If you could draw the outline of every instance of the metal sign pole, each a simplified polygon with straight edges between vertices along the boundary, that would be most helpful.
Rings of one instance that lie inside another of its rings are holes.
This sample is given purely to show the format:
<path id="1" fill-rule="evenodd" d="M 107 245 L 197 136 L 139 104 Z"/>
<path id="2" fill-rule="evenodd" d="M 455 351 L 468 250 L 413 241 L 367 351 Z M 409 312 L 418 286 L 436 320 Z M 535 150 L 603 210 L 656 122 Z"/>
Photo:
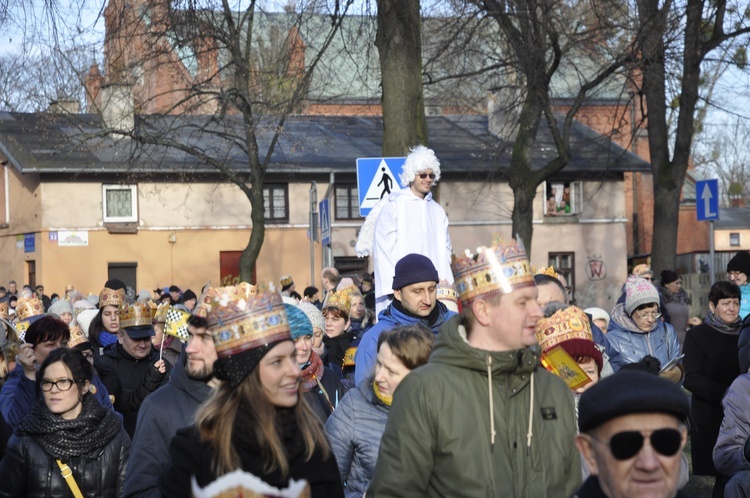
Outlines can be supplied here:
<path id="1" fill-rule="evenodd" d="M 312 181 L 309 192 L 310 210 L 309 214 L 310 250 L 310 286 L 314 285 L 315 281 L 315 270 L 314 266 L 315 252 L 315 242 L 317 239 L 317 227 L 315 222 L 317 215 L 316 208 L 317 210 L 317 186 L 315 181 Z"/>
<path id="2" fill-rule="evenodd" d="M 710 251 L 709 267 L 710 275 L 710 282 L 712 286 L 715 282 L 715 253 L 714 230 L 714 221 L 710 219 L 710 235 L 709 245 Z"/>

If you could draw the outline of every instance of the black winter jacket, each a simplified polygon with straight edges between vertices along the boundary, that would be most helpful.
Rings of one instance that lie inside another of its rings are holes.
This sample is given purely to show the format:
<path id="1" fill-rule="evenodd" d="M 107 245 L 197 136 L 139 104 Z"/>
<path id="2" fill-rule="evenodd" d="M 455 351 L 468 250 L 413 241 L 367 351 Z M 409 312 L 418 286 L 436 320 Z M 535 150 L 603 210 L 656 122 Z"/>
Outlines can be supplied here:
<path id="1" fill-rule="evenodd" d="M 105 348 L 103 354 L 95 359 L 95 365 L 101 379 L 110 394 L 114 396 L 114 407 L 116 411 L 122 414 L 124 427 L 129 436 L 133 437 L 137 420 L 138 412 L 144 399 L 159 387 L 166 384 L 173 366 L 165 360 L 166 368 L 166 374 L 161 374 L 153 365 L 159 358 L 158 350 L 152 349 L 148 357 L 141 360 L 136 359 L 125 351 L 121 344 L 115 343 Z"/>
<path id="2" fill-rule="evenodd" d="M 10 439 L 6 453 L 0 465 L 0 497 L 56 498 L 73 496 L 68 485 L 62 476 L 61 471 L 53 456 L 48 453 L 29 435 L 18 436 L 14 435 Z M 123 429 L 107 445 L 83 457 L 75 457 L 66 462 L 73 471 L 73 476 L 84 497 L 94 498 L 121 497 L 123 489 L 130 447 L 130 439 Z"/>

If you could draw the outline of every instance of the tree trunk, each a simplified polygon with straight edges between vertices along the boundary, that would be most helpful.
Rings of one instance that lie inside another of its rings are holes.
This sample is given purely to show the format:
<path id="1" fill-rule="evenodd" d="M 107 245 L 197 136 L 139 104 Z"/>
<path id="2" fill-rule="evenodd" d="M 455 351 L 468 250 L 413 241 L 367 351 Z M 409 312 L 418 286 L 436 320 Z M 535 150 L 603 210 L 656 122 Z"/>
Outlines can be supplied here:
<path id="1" fill-rule="evenodd" d="M 427 145 L 427 132 L 422 81 L 421 25 L 419 0 L 377 0 L 377 32 L 375 44 L 378 49 L 381 70 L 383 119 L 384 127 L 382 151 L 384 157 L 406 155 L 410 148 L 420 144 Z"/>
<path id="2" fill-rule="evenodd" d="M 536 192 L 536 185 L 528 184 L 516 186 L 513 190 L 514 194 L 514 201 L 512 215 L 512 222 L 513 238 L 517 235 L 522 239 L 526 250 L 527 256 L 531 258 L 531 247 L 533 231 L 533 204 Z"/>
<path id="3" fill-rule="evenodd" d="M 242 253 L 240 260 L 240 281 L 251 283 L 255 281 L 254 267 L 263 244 L 265 233 L 265 224 L 264 208 L 263 189 L 262 180 L 253 185 L 249 198 L 252 210 L 251 214 L 252 226 L 248 244 Z"/>
<path id="4" fill-rule="evenodd" d="M 676 260 L 679 213 L 679 206 L 681 190 L 678 185 L 676 189 L 674 180 L 665 183 L 659 182 L 656 174 L 653 181 L 654 198 L 654 212 L 652 253 L 651 262 L 651 268 L 658 272 L 667 269 L 674 269 Z"/>

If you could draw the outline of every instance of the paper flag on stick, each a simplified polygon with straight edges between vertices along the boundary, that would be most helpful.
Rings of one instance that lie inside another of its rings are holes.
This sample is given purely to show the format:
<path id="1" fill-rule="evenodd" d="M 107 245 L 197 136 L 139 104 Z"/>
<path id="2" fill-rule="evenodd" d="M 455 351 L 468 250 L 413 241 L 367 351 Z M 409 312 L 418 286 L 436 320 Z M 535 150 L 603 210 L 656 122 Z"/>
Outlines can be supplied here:
<path id="1" fill-rule="evenodd" d="M 187 329 L 187 324 L 190 314 L 184 311 L 170 307 L 166 314 L 166 321 L 164 330 L 166 334 L 176 337 L 183 341 L 187 341 L 189 337 Z"/>

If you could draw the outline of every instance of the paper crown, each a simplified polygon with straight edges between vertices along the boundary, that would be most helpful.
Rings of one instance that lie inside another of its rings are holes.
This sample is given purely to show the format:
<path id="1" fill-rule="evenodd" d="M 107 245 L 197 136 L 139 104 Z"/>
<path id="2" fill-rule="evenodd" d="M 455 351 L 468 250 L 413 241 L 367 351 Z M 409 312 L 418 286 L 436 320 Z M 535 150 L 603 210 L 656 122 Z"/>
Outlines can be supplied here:
<path id="1" fill-rule="evenodd" d="M 125 303 L 121 305 L 118 311 L 120 323 L 120 328 L 124 328 L 140 326 L 151 326 L 153 322 L 152 308 L 150 307 L 148 303 L 141 302 L 137 302 L 132 304 Z"/>
<path id="2" fill-rule="evenodd" d="M 80 326 L 76 325 L 70 328 L 70 338 L 68 342 L 68 347 L 71 348 L 90 341 L 89 339 L 83 331 Z"/>
<path id="3" fill-rule="evenodd" d="M 632 275 L 636 276 L 640 276 L 646 274 L 653 275 L 653 271 L 651 269 L 648 264 L 639 264 L 634 267 L 632 271 Z"/>
<path id="4" fill-rule="evenodd" d="M 0 318 L 7 320 L 8 320 L 9 316 L 9 301 L 10 301 L 9 297 L 5 298 L 2 298 L 2 300 L 0 300 Z"/>
<path id="5" fill-rule="evenodd" d="M 585 356 L 594 358 L 600 370 L 602 366 L 602 357 L 594 342 L 588 316 L 584 311 L 577 307 L 569 306 L 568 308 L 558 311 L 549 318 L 543 318 L 538 321 L 536 329 L 536 338 L 542 351 L 546 351 L 558 345 L 562 347 L 570 356 L 575 357 Z"/>
<path id="6" fill-rule="evenodd" d="M 282 287 L 288 287 L 294 284 L 292 276 L 283 276 L 280 280 Z"/>
<path id="7" fill-rule="evenodd" d="M 535 275 L 545 275 L 558 279 L 559 275 L 556 271 L 553 266 L 548 266 L 550 267 L 542 267 L 538 269 L 536 269 L 532 267 L 532 271 L 533 269 Z"/>
<path id="8" fill-rule="evenodd" d="M 106 287 L 102 289 L 99 295 L 99 301 L 98 305 L 100 309 L 107 305 L 111 305 L 119 308 L 125 301 L 125 293 L 124 289 L 114 290 Z"/>
<path id="9" fill-rule="evenodd" d="M 509 242 L 495 241 L 491 247 L 481 247 L 477 249 L 477 255 L 473 256 L 467 252 L 466 256 L 454 258 L 451 265 L 455 280 L 454 285 L 465 308 L 477 299 L 485 299 L 498 295 L 511 293 L 515 290 L 535 285 L 531 268 L 529 264 L 523 244 L 519 238 L 519 242 Z"/>
<path id="10" fill-rule="evenodd" d="M 15 310 L 17 316 L 20 321 L 25 321 L 32 317 L 44 314 L 44 307 L 41 301 L 36 297 L 25 297 L 17 299 L 17 304 Z"/>
<path id="11" fill-rule="evenodd" d="M 290 479 L 288 487 L 284 489 L 278 489 L 266 483 L 254 475 L 241 470 L 235 470 L 220 477 L 203 488 L 198 485 L 195 476 L 191 478 L 192 496 L 196 498 L 309 498 L 311 491 L 306 481 Z"/>
<path id="12" fill-rule="evenodd" d="M 327 308 L 334 308 L 344 312 L 348 316 L 350 312 L 350 292 L 347 288 L 339 291 L 329 291 L 322 307 L 323 311 Z"/>
<path id="13" fill-rule="evenodd" d="M 441 280 L 437 287 L 437 299 L 443 301 L 450 301 L 456 303 L 458 302 L 458 294 L 455 289 L 452 283 L 451 283 L 446 280 Z"/>
<path id="14" fill-rule="evenodd" d="M 235 286 L 212 288 L 208 289 L 204 300 L 206 304 L 208 326 L 213 338 L 218 358 L 225 358 L 251 349 L 291 338 L 287 317 L 280 294 L 276 291 L 264 290 L 243 282 Z"/>
<path id="15" fill-rule="evenodd" d="M 167 313 L 170 307 L 169 302 L 159 303 L 155 302 L 152 300 L 148 302 L 153 318 L 153 323 L 166 323 Z"/>

